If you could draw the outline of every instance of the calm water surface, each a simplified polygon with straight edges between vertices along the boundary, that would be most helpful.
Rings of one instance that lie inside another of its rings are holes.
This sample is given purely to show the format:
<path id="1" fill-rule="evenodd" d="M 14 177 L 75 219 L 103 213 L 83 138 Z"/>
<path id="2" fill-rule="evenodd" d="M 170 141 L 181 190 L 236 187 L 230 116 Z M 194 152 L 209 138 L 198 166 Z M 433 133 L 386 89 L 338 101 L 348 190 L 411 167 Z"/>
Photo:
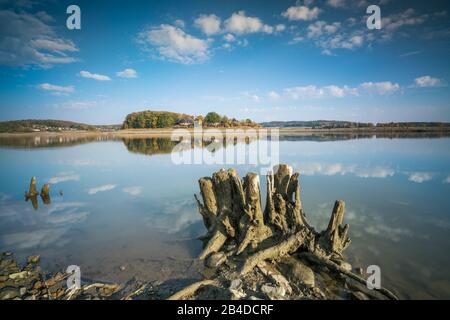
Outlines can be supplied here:
<path id="1" fill-rule="evenodd" d="M 75 264 L 81 267 L 83 277 L 105 281 L 124 281 L 132 277 L 144 280 L 164 280 L 199 276 L 193 258 L 201 251 L 201 243 L 194 239 L 205 232 L 192 195 L 198 192 L 197 180 L 203 176 L 208 176 L 221 167 L 217 165 L 174 165 L 169 154 L 175 144 L 167 139 L 70 140 L 57 138 L 48 140 L 44 138 L 17 139 L 1 138 L 0 146 L 0 251 L 14 251 L 19 258 L 32 254 L 42 254 L 43 266 L 53 271 L 62 270 L 68 265 Z M 398 292 L 402 298 L 450 298 L 450 138 L 401 138 L 325 139 L 314 137 L 284 139 L 280 143 L 280 161 L 292 165 L 301 173 L 302 199 L 309 221 L 318 229 L 325 229 L 335 200 L 342 199 L 347 203 L 346 220 L 351 226 L 350 231 L 353 242 L 346 254 L 354 266 L 380 265 L 382 273 L 382 284 Z M 46 205 L 39 199 L 37 208 L 23 199 L 31 177 L 36 175 L 39 189 L 43 183 L 51 183 L 51 204 Z M 239 174 L 244 175 L 249 171 L 259 172 L 259 168 L 248 165 L 237 165 Z M 266 182 L 261 178 L 263 194 Z M 196 150 L 207 153 L 207 149 Z"/>

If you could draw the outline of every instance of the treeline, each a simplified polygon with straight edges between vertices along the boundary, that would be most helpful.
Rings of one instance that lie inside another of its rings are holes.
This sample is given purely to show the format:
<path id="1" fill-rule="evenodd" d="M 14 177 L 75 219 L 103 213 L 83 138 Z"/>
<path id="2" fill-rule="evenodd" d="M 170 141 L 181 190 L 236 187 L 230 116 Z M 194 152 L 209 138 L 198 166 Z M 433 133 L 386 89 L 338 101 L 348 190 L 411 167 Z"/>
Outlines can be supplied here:
<path id="1" fill-rule="evenodd" d="M 258 124 L 249 119 L 241 121 L 233 118 L 231 119 L 226 116 L 222 116 L 215 112 L 211 112 L 203 117 L 202 115 L 196 116 L 164 111 L 143 111 L 141 112 L 135 112 L 127 115 L 123 124 L 123 129 L 134 129 L 157 128 L 193 127 L 195 122 L 204 127 L 238 127 L 242 126 L 251 127 L 258 127 Z"/>
<path id="2" fill-rule="evenodd" d="M 0 132 L 4 133 L 23 132 L 48 132 L 71 131 L 96 131 L 97 129 L 95 126 L 79 123 L 69 121 L 59 120 L 41 120 L 29 119 L 27 120 L 19 120 L 0 122 Z"/>
<path id="3" fill-rule="evenodd" d="M 411 128 L 441 128 L 450 129 L 450 123 L 438 122 L 400 122 L 378 123 L 376 124 L 372 123 L 343 121 L 321 120 L 316 120 L 314 121 L 280 121 L 264 122 L 260 124 L 264 127 L 295 128 L 329 129 L 352 128 L 402 128 L 406 129 Z"/>

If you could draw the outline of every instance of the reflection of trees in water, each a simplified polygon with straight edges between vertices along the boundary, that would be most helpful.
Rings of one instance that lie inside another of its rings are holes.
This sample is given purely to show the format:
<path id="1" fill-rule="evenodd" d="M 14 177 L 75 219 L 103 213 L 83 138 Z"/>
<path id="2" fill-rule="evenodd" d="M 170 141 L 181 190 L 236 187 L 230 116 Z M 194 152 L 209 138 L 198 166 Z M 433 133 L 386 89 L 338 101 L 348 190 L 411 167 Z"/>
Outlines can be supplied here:
<path id="1" fill-rule="evenodd" d="M 197 139 L 189 139 L 174 141 L 168 138 L 124 138 L 122 139 L 129 152 L 145 154 L 150 155 L 171 153 L 175 146 L 178 146 L 178 151 L 187 150 L 197 148 L 204 148 L 211 152 L 214 152 L 222 148 L 232 145 L 236 145 L 239 143 L 243 143 L 248 144 L 257 139 L 252 137 L 243 137 L 241 138 L 235 137 L 219 139 L 214 137 L 209 137 L 205 140 Z"/>
<path id="2" fill-rule="evenodd" d="M 0 147 L 23 148 L 27 149 L 32 148 L 55 147 L 60 147 L 73 146 L 81 144 L 99 141 L 103 141 L 112 140 L 110 137 L 95 135 L 78 136 L 74 135 L 66 135 L 44 136 L 30 136 L 6 136 L 0 137 Z"/>
<path id="3" fill-rule="evenodd" d="M 98 135 L 42 135 L 0 136 L 0 147 L 13 148 L 23 148 L 28 149 L 37 148 L 68 147 L 92 142 L 105 141 L 117 141 L 122 140 L 129 151 L 147 154 L 156 154 L 169 153 L 180 141 L 173 141 L 169 138 L 120 138 L 116 136 Z M 414 131 L 403 132 L 387 131 L 370 133 L 348 132 L 329 133 L 325 132 L 307 133 L 295 134 L 297 133 L 281 133 L 279 137 L 279 141 L 333 141 L 359 139 L 378 138 L 398 139 L 399 138 L 441 138 L 450 136 L 448 132 L 437 131 L 435 132 L 412 132 Z M 256 135 L 246 136 L 236 136 L 232 135 L 225 138 L 223 134 L 216 138 L 213 133 L 205 133 L 203 141 L 199 140 L 189 139 L 183 143 L 183 148 L 192 148 L 197 147 L 204 148 L 211 146 L 214 150 L 232 145 L 236 145 L 242 143 L 248 144 L 258 139 Z M 271 140 L 269 135 L 266 139 Z"/>
<path id="4" fill-rule="evenodd" d="M 341 141 L 345 140 L 368 139 L 391 139 L 414 138 L 416 139 L 423 138 L 427 139 L 432 138 L 442 138 L 449 137 L 450 134 L 445 132 L 388 132 L 366 133 L 351 132 L 347 133 L 312 133 L 296 135 L 297 134 L 280 134 L 279 139 L 281 141 Z"/>
<path id="5" fill-rule="evenodd" d="M 171 141 L 171 139 L 165 138 L 149 138 L 145 139 L 139 138 L 140 139 L 130 138 L 124 138 L 123 141 L 125 145 L 130 152 L 145 154 L 149 155 L 158 154 L 163 154 L 170 153 L 175 146 L 180 142 L 177 141 Z"/>

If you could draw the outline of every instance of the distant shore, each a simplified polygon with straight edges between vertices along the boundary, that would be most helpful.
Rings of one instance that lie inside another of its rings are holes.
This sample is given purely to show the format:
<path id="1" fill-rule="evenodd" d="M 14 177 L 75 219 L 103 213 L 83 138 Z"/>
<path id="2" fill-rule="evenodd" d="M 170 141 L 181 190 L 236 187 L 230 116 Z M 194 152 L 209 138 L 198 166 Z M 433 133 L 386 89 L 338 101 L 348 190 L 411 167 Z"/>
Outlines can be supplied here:
<path id="1" fill-rule="evenodd" d="M 450 128 L 428 127 L 390 127 L 358 128 L 340 128 L 320 129 L 295 127 L 289 128 L 266 127 L 262 128 L 238 127 L 234 128 L 203 128 L 203 131 L 210 130 L 218 130 L 224 133 L 228 130 L 244 130 L 253 129 L 258 132 L 266 130 L 270 133 L 271 130 L 278 130 L 280 136 L 293 135 L 333 134 L 389 134 L 412 133 L 416 134 L 425 133 L 440 133 L 444 135 L 450 135 Z M 194 128 L 185 128 L 181 129 L 177 128 L 163 128 L 161 129 L 131 129 L 111 131 L 84 131 L 80 130 L 74 131 L 63 131 L 55 132 L 51 131 L 33 132 L 22 132 L 0 133 L 0 137 L 41 136 L 102 136 L 123 138 L 132 137 L 138 138 L 141 137 L 171 137 L 172 133 L 177 130 L 185 130 L 192 133 L 194 132 Z"/>

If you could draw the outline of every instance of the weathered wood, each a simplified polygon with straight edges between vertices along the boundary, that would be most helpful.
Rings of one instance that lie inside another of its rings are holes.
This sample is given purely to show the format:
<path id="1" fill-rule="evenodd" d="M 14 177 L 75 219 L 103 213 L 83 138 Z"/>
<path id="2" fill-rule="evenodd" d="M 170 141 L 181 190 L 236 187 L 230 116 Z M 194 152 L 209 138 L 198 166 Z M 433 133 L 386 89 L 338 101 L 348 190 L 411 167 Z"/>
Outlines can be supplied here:
<path id="1" fill-rule="evenodd" d="M 240 275 L 244 275 L 253 270 L 256 266 L 259 263 L 266 260 L 275 260 L 286 255 L 294 252 L 299 249 L 299 247 L 303 245 L 308 236 L 308 233 L 306 229 L 302 229 L 304 230 L 299 231 L 292 235 L 287 239 L 273 246 L 263 250 L 259 251 L 247 258 L 245 262 L 240 271 Z"/>
<path id="2" fill-rule="evenodd" d="M 347 224 L 343 226 L 343 223 L 345 211 L 345 202 L 341 200 L 335 201 L 335 203 L 331 217 L 327 228 L 325 232 L 323 232 L 320 238 L 319 243 L 323 248 L 332 254 L 339 256 L 342 256 L 343 251 L 348 247 L 351 241 L 348 236 L 349 225 Z"/>
<path id="3" fill-rule="evenodd" d="M 187 287 L 169 297 L 168 300 L 181 300 L 186 299 L 195 294 L 195 292 L 199 289 L 204 286 L 212 285 L 216 285 L 218 281 L 214 280 L 210 280 L 206 279 L 206 280 L 199 281 L 190 285 Z"/>
<path id="4" fill-rule="evenodd" d="M 50 196 L 50 191 L 49 184 L 44 184 L 42 188 L 40 193 L 42 200 L 44 204 L 49 204 L 51 203 Z"/>
<path id="5" fill-rule="evenodd" d="M 29 190 L 26 194 L 26 196 L 31 198 L 32 197 L 37 196 L 39 194 L 36 187 L 36 177 L 32 177 L 30 183 Z"/>
<path id="6" fill-rule="evenodd" d="M 343 260 L 343 252 L 351 243 L 348 235 L 349 225 L 344 225 L 345 203 L 340 200 L 336 201 L 326 230 L 319 233 L 308 224 L 301 202 L 301 192 L 298 173 L 294 173 L 291 166 L 280 164 L 275 173 L 268 172 L 266 205 L 263 211 L 261 203 L 260 177 L 254 173 L 248 173 L 243 180 L 237 174 L 235 170 L 221 170 L 208 177 L 200 179 L 199 183 L 203 203 L 196 197 L 200 213 L 208 230 L 206 246 L 198 258 L 205 259 L 215 253 L 227 258 L 226 262 L 208 268 L 217 268 L 216 273 L 212 273 L 214 279 L 201 281 L 183 290 L 170 298 L 180 299 L 194 295 L 196 290 L 205 284 L 222 283 L 222 287 L 234 279 L 244 279 L 251 272 L 259 270 L 257 266 L 262 266 L 267 261 L 277 262 L 280 258 L 297 253 L 306 254 L 310 259 L 332 270 L 343 274 L 361 283 L 365 280 L 336 264 L 333 259 Z M 397 299 L 393 293 L 383 288 L 378 291 L 391 299 Z"/>
<path id="7" fill-rule="evenodd" d="M 313 263 L 325 266 L 331 270 L 337 272 L 341 273 L 350 278 L 366 286 L 367 284 L 367 280 L 355 274 L 354 273 L 343 268 L 329 259 L 325 259 L 311 253 L 302 253 L 302 257 L 305 257 Z M 394 300 L 398 300 L 398 297 L 388 289 L 382 287 L 380 288 L 374 288 L 374 290 L 379 292 L 385 296 L 389 299 Z"/>

